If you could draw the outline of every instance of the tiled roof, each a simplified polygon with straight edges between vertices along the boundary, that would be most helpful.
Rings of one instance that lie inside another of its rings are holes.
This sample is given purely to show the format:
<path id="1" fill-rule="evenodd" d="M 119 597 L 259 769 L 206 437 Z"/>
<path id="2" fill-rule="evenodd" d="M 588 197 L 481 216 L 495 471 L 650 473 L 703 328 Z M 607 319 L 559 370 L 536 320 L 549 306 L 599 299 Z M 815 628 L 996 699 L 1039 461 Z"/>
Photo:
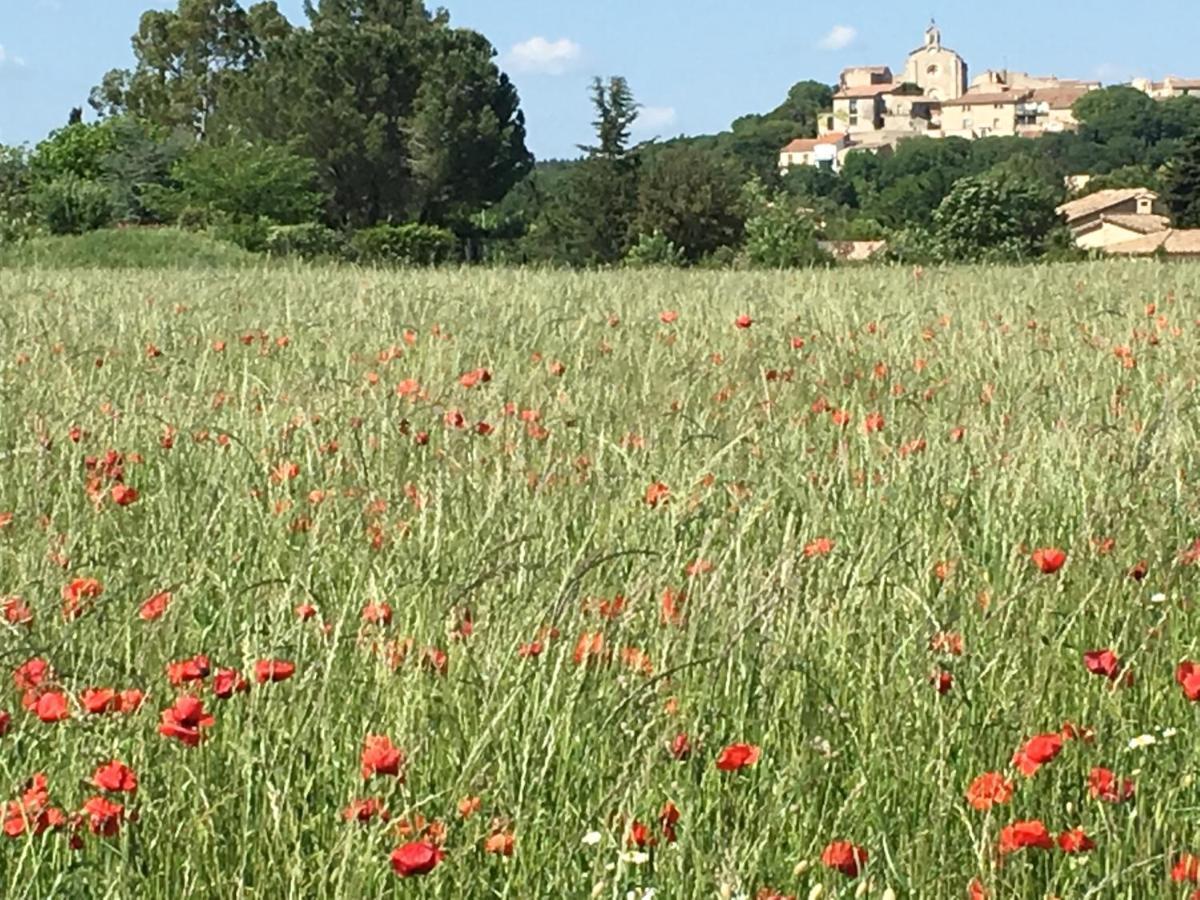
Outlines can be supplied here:
<path id="1" fill-rule="evenodd" d="M 834 94 L 834 99 L 860 99 L 874 97 L 880 94 L 893 92 L 899 87 L 899 83 L 891 82 L 887 83 L 843 88 Z"/>
<path id="2" fill-rule="evenodd" d="M 1127 256 L 1147 256 L 1162 252 L 1169 256 L 1200 256 L 1200 229 L 1184 230 L 1169 229 L 1105 248 L 1106 253 Z"/>
<path id="3" fill-rule="evenodd" d="M 809 152 L 819 145 L 832 144 L 838 144 L 846 139 L 846 134 L 841 132 L 832 132 L 814 139 L 795 139 L 782 149 L 781 153 L 790 153 Z"/>
<path id="4" fill-rule="evenodd" d="M 1051 109 L 1070 109 L 1079 98 L 1090 92 L 1088 87 L 1080 86 L 1067 86 L 1062 85 L 1052 88 L 1035 89 L 1029 99 L 1036 103 L 1047 103 Z"/>
<path id="5" fill-rule="evenodd" d="M 1157 194 L 1145 188 L 1129 188 L 1127 189 L 1112 189 L 1099 191 L 1062 205 L 1055 210 L 1066 217 L 1068 223 L 1099 213 L 1113 206 L 1136 198 L 1147 197 L 1153 200 L 1159 199 Z"/>
<path id="6" fill-rule="evenodd" d="M 942 107 L 986 105 L 1015 104 L 1027 98 L 1031 92 L 1023 91 L 1002 91 L 1004 92 L 970 93 L 966 94 L 957 99 L 942 101 Z"/>
<path id="7" fill-rule="evenodd" d="M 1112 215 L 1101 215 L 1100 219 L 1101 223 L 1109 223 L 1124 229 L 1144 234 L 1150 234 L 1159 232 L 1169 229 L 1170 219 L 1166 216 L 1154 214 L 1114 214 Z"/>

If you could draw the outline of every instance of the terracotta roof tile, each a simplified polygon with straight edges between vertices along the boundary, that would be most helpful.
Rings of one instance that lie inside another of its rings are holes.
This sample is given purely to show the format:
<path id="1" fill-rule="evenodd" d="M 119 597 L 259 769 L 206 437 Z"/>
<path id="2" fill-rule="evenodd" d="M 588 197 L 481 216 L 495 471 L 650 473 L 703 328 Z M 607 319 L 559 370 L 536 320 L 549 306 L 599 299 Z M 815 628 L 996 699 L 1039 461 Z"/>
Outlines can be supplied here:
<path id="1" fill-rule="evenodd" d="M 1057 212 L 1066 217 L 1068 224 L 1079 219 L 1099 213 L 1115 205 L 1137 198 L 1146 196 L 1153 200 L 1159 199 L 1157 194 L 1145 188 L 1129 188 L 1101 190 L 1057 207 Z"/>
<path id="2" fill-rule="evenodd" d="M 1105 248 L 1106 253 L 1127 256 L 1147 256 L 1162 252 L 1169 256 L 1200 256 L 1200 229 L 1184 230 L 1169 229 L 1164 231 L 1152 234 Z"/>
<path id="3" fill-rule="evenodd" d="M 895 82 L 887 83 L 843 88 L 834 94 L 834 99 L 860 99 L 874 97 L 880 94 L 891 93 L 901 85 Z"/>
<path id="4" fill-rule="evenodd" d="M 953 100 L 942 101 L 942 107 L 985 105 L 1015 104 L 1025 99 L 1031 94 L 1027 91 L 1002 91 L 1004 92 L 969 93 Z"/>
<path id="5" fill-rule="evenodd" d="M 781 152 L 788 153 L 808 152 L 820 145 L 831 144 L 838 144 L 846 139 L 846 134 L 841 132 L 832 132 L 814 139 L 795 139 L 783 148 Z"/>

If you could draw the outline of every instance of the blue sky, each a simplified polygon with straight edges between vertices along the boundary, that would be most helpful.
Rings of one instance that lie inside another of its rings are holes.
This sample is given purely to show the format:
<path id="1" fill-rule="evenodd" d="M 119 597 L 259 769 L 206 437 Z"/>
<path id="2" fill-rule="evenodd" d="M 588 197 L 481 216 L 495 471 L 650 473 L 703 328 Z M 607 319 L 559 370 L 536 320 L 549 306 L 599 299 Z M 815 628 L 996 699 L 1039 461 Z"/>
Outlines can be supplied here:
<path id="1" fill-rule="evenodd" d="M 963 54 L 974 72 L 1006 66 L 1035 73 L 1123 81 L 1138 74 L 1155 77 L 1171 74 L 1200 77 L 1200 21 L 1195 0 L 1156 0 L 1152 15 L 1133 15 L 1125 0 L 1008 0 L 999 4 L 938 0 L 919 5 L 880 0 L 840 0 L 836 3 L 766 0 L 738 4 L 725 0 L 444 0 L 456 24 L 482 30 L 499 50 L 501 64 L 519 86 L 530 133 L 529 144 L 540 159 L 574 154 L 574 146 L 590 137 L 586 87 L 591 75 L 625 74 L 645 109 L 639 137 L 711 132 L 725 128 L 736 115 L 773 108 L 794 82 L 808 77 L 833 83 L 842 67 L 859 64 L 900 65 L 907 51 L 919 45 L 929 14 L 936 14 L 947 45 Z M 0 142 L 33 143 L 64 122 L 72 105 L 84 105 L 89 90 L 107 69 L 132 63 L 129 39 L 143 10 L 164 0 L 0 0 Z M 281 8 L 295 21 L 301 20 L 301 0 L 281 0 Z"/>

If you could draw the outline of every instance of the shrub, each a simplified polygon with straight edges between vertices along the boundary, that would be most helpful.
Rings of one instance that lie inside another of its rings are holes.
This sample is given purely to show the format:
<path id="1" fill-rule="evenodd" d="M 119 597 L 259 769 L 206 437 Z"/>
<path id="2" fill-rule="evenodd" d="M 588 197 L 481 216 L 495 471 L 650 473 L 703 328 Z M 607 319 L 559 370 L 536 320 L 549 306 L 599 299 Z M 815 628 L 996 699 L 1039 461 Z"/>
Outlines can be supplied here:
<path id="1" fill-rule="evenodd" d="M 969 261 L 1021 261 L 1035 258 L 1041 254 L 1046 236 L 1061 222 L 1055 210 L 1058 198 L 1052 189 L 1038 179 L 1006 171 L 996 171 L 960 179 L 934 213 L 934 232 L 940 249 L 947 259 Z"/>
<path id="2" fill-rule="evenodd" d="M 241 221 L 220 220 L 208 229 L 210 235 L 219 240 L 226 241 L 252 252 L 262 252 L 266 250 L 272 224 L 268 218 L 260 218 Z"/>
<path id="3" fill-rule="evenodd" d="M 382 224 L 358 231 L 350 242 L 355 257 L 363 263 L 408 265 L 437 265 L 454 260 L 459 254 L 458 240 L 452 232 L 432 226 L 415 223 L 408 223 L 400 225 Z"/>
<path id="4" fill-rule="evenodd" d="M 773 194 L 756 180 L 748 184 L 744 191 L 744 201 L 751 214 L 746 222 L 743 259 L 752 266 L 767 268 L 809 267 L 829 263 L 832 259 L 819 247 L 816 225 L 810 216 L 795 200 L 782 193 Z"/>
<path id="5" fill-rule="evenodd" d="M 682 266 L 686 261 L 684 251 L 678 247 L 661 232 L 656 230 L 653 234 L 640 236 L 636 244 L 629 250 L 625 261 L 627 265 L 634 267 L 667 266 Z"/>
<path id="6" fill-rule="evenodd" d="M 102 228 L 112 222 L 111 192 L 104 186 L 96 181 L 86 180 L 72 174 L 67 174 L 42 186 L 37 192 L 35 202 L 40 219 L 48 231 L 53 235 L 80 234 Z"/>
<path id="7" fill-rule="evenodd" d="M 177 215 L 176 224 L 180 229 L 191 231 L 201 231 L 210 227 L 213 223 L 213 217 L 209 210 L 202 207 L 188 206 L 179 211 Z"/>
<path id="8" fill-rule="evenodd" d="M 277 224 L 299 224 L 316 219 L 325 198 L 315 187 L 317 178 L 314 162 L 277 145 L 240 142 L 221 145 L 200 145 L 174 164 L 171 170 L 172 187 L 154 187 L 146 191 L 146 203 L 157 216 L 174 221 L 189 207 L 207 209 L 214 215 L 235 221 L 248 222 L 263 216 Z"/>
<path id="9" fill-rule="evenodd" d="M 346 243 L 341 233 L 318 223 L 272 227 L 269 231 L 265 246 L 266 252 L 278 256 L 297 256 L 307 259 L 322 257 L 335 257 L 343 255 L 346 249 Z"/>

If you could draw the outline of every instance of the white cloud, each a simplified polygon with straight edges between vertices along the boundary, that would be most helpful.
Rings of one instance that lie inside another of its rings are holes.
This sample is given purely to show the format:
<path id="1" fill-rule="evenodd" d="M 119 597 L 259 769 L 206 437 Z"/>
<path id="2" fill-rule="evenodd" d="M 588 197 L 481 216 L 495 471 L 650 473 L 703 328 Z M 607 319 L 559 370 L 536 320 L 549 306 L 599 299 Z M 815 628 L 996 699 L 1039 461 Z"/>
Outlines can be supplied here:
<path id="1" fill-rule="evenodd" d="M 818 45 L 821 49 L 833 51 L 844 49 L 854 42 L 858 35 L 857 29 L 851 26 L 843 25 L 835 25 L 820 41 Z"/>
<path id="2" fill-rule="evenodd" d="M 0 68 L 7 67 L 20 68 L 25 66 L 25 60 L 21 57 L 13 55 L 7 51 L 3 45 L 0 45 Z"/>
<path id="3" fill-rule="evenodd" d="M 644 132 L 673 126 L 677 118 L 677 112 L 674 107 L 662 106 L 644 106 L 639 109 L 639 115 L 633 126 L 635 131 Z"/>
<path id="4" fill-rule="evenodd" d="M 551 41 L 541 36 L 534 36 L 527 40 L 514 45 L 504 59 L 506 66 L 520 72 L 555 75 L 563 74 L 579 61 L 582 55 L 582 47 L 566 37 Z"/>

